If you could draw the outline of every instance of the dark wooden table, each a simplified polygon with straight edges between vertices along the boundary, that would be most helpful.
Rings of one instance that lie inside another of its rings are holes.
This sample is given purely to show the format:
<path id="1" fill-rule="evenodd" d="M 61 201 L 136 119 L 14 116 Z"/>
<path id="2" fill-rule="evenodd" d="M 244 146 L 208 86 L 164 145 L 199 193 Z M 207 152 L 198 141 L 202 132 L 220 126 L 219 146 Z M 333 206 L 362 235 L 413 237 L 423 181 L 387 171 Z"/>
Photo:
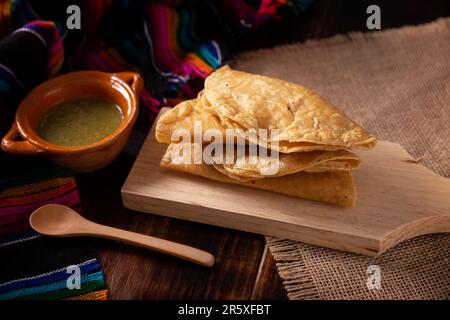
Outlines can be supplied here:
<path id="1" fill-rule="evenodd" d="M 93 240 L 103 267 L 112 299 L 287 299 L 270 253 L 267 249 L 263 236 L 136 212 L 124 208 L 121 203 L 120 190 L 148 131 L 149 124 L 141 119 L 135 129 L 131 140 L 121 157 L 107 168 L 97 173 L 82 175 L 78 177 L 84 213 L 89 218 L 98 222 L 191 245 L 215 254 L 217 260 L 213 269 L 204 268 L 160 254 L 103 240 Z M 430 21 L 438 17 L 450 15 L 450 4 L 449 0 L 409 1 L 355 1 L 343 0 L 335 1 L 317 0 L 309 12 L 303 13 L 298 17 L 271 23 L 256 32 L 244 45 L 241 50 L 251 49 L 262 44 L 269 46 L 296 41 L 303 41 L 308 38 L 319 38 L 355 30 L 366 31 L 366 7 L 371 4 L 378 4 L 381 8 L 383 29 Z"/>

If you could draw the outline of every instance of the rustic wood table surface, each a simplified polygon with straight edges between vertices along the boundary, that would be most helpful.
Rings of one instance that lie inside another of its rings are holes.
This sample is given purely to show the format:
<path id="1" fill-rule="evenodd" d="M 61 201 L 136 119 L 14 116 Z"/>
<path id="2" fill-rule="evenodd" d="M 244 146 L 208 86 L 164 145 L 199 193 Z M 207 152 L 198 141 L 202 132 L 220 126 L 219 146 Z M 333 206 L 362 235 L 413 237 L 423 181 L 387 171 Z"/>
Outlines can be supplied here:
<path id="1" fill-rule="evenodd" d="M 106 278 L 112 299 L 287 299 L 271 255 L 266 246 L 263 236 L 136 212 L 125 209 L 121 204 L 120 190 L 146 136 L 149 126 L 145 120 L 141 120 L 135 128 L 133 136 L 124 153 L 111 166 L 97 173 L 78 176 L 84 215 L 97 222 L 179 242 L 209 251 L 216 256 L 216 264 L 212 269 L 204 268 L 164 255 L 104 240 L 93 240 L 96 247 Z M 321 38 L 350 31 L 366 31 L 366 8 L 371 4 L 378 4 L 381 8 L 383 29 L 397 27 L 402 25 L 422 23 L 433 20 L 438 17 L 450 15 L 449 0 L 430 0 L 426 2 L 417 0 L 403 1 L 353 1 L 343 0 L 335 1 L 317 0 L 310 11 L 297 17 L 271 23 L 258 31 L 246 43 L 242 50 L 250 50 L 263 43 L 268 46 L 314 38 Z"/>

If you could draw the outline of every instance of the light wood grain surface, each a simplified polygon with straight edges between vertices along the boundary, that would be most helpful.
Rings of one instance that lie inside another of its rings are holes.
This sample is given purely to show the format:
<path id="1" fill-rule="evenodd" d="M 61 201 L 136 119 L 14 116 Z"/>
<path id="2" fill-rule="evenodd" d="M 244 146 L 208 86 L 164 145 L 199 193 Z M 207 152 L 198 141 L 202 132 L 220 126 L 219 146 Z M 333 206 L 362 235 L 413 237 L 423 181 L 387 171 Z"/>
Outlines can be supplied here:
<path id="1" fill-rule="evenodd" d="M 246 231 L 296 240 L 341 250 L 371 255 L 377 255 L 401 241 L 421 234 L 450 231 L 450 184 L 448 180 L 417 164 L 400 145 L 388 142 L 380 142 L 374 150 L 357 152 L 363 163 L 362 167 L 354 173 L 358 194 L 356 208 L 344 208 L 277 194 L 245 187 L 221 183 L 190 175 L 163 170 L 158 165 L 167 146 L 159 144 L 155 139 L 153 127 L 122 189 L 123 205 L 134 210 L 167 216 Z"/>

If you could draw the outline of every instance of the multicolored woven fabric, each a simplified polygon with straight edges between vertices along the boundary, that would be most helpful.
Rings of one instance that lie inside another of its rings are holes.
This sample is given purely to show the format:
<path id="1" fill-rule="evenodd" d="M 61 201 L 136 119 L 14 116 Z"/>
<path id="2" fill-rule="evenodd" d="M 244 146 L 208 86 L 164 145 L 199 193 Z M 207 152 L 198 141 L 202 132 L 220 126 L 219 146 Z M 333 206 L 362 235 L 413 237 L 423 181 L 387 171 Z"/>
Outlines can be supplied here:
<path id="1" fill-rule="evenodd" d="M 0 267 L 0 300 L 19 299 L 81 299 L 98 300 L 107 298 L 107 292 L 103 274 L 93 251 L 84 241 L 69 239 L 43 237 L 31 229 L 28 223 L 28 218 L 33 211 L 43 205 L 51 203 L 56 203 L 69 206 L 80 212 L 80 201 L 75 180 L 71 171 L 59 168 L 44 168 L 4 181 L 0 181 L 0 256 L 2 260 Z M 67 268 L 76 265 L 80 268 L 80 289 L 68 289 L 67 282 L 71 273 Z"/>
<path id="2" fill-rule="evenodd" d="M 141 105 L 151 119 L 156 115 L 162 105 L 173 105 L 184 99 L 191 98 L 196 95 L 203 85 L 203 79 L 229 57 L 228 44 L 270 20 L 282 17 L 283 13 L 304 10 L 312 0 L 269 0 L 251 1 L 247 0 L 217 1 L 193 0 L 188 2 L 173 0 L 145 1 L 115 0 L 85 0 L 65 1 L 35 0 L 1 0 L 0 5 L 0 40 L 19 32 L 30 32 L 45 44 L 47 49 L 47 73 L 44 78 L 72 70 L 90 69 L 112 72 L 134 70 L 142 73 L 145 79 L 145 87 L 141 94 Z M 15 68 L 8 66 L 1 57 L 0 47 L 0 79 L 6 78 L 6 84 L 0 83 L 0 94 L 13 91 L 16 97 L 21 97 L 30 87 L 25 90 L 15 83 L 14 78 L 23 82 L 25 77 L 17 74 Z M 77 4 L 81 8 L 82 20 L 81 30 L 66 30 L 67 6 Z M 26 46 L 21 46 L 26 54 L 33 52 Z M 13 102 L 12 109 L 17 103 L 17 98 Z M 0 96 L 0 109 L 3 102 Z"/>
<path id="3" fill-rule="evenodd" d="M 20 101 L 26 93 L 42 81 L 59 73 L 63 65 L 64 59 L 64 50 L 62 38 L 56 24 L 50 21 L 41 21 L 37 20 L 28 23 L 17 29 L 9 36 L 0 41 L 0 134 L 4 133 L 5 129 L 10 126 L 15 111 Z M 10 23 L 0 20 L 0 27 L 10 28 Z M 30 56 L 30 52 L 34 53 Z"/>

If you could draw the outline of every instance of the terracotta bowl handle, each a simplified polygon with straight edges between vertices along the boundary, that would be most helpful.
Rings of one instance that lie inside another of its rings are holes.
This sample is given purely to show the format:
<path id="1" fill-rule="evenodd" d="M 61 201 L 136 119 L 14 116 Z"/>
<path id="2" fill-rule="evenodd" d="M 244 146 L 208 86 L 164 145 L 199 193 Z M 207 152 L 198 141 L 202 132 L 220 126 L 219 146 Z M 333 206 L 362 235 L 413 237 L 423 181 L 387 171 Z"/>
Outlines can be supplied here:
<path id="1" fill-rule="evenodd" d="M 1 145 L 2 150 L 8 153 L 19 155 L 35 155 L 43 152 L 43 151 L 27 141 L 21 141 L 17 139 L 21 137 L 20 136 L 19 132 L 15 123 L 14 123 L 11 128 L 9 132 L 6 134 L 2 140 Z"/>
<path id="2" fill-rule="evenodd" d="M 132 88 L 133 92 L 137 95 L 139 94 L 143 87 L 143 80 L 140 74 L 133 72 L 123 72 L 119 73 L 116 73 L 115 76 L 128 84 Z"/>

